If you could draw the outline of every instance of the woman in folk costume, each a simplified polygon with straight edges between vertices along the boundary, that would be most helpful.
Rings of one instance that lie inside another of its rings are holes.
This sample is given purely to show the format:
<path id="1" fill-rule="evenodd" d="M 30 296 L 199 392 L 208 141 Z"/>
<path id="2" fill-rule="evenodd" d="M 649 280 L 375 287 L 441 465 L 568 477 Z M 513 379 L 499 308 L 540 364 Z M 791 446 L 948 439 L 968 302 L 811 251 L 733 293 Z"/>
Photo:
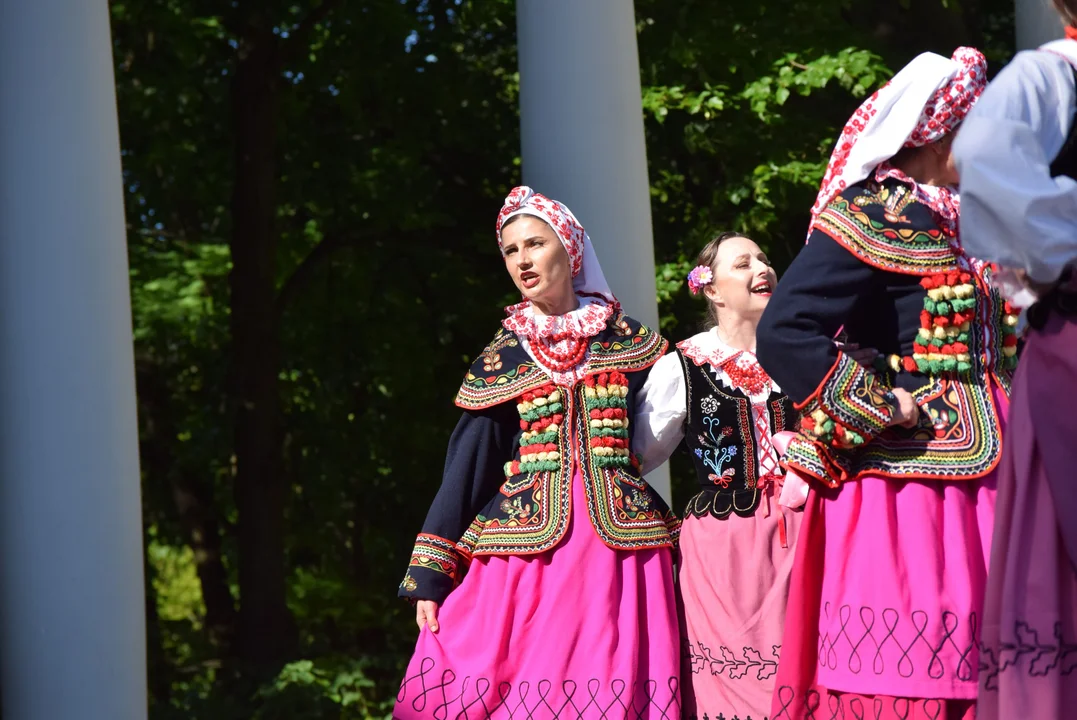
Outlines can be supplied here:
<path id="1" fill-rule="evenodd" d="M 686 719 L 762 720 L 769 714 L 800 515 L 777 506 L 784 481 L 773 437 L 795 428 L 796 414 L 789 399 L 755 360 L 756 327 L 778 279 L 765 254 L 752 240 L 736 233 L 724 233 L 705 245 L 688 280 L 692 294 L 705 294 L 712 328 L 678 344 L 677 351 L 659 359 L 644 385 L 633 439 L 646 471 L 663 462 L 682 442 L 692 455 L 700 490 L 688 503 L 680 541 L 679 586 L 684 637 L 682 676 Z"/>
<path id="2" fill-rule="evenodd" d="M 678 653 L 672 550 L 679 524 L 664 502 L 644 480 L 628 439 L 639 389 L 668 344 L 658 334 L 623 314 L 607 285 L 587 234 L 568 208 L 523 186 L 510 192 L 497 219 L 498 242 L 508 271 L 525 301 L 508 308 L 503 325 L 467 373 L 455 401 L 464 413 L 450 441 L 442 484 L 420 533 L 399 594 L 416 602 L 420 637 L 398 694 L 395 718 L 677 718 L 680 708 Z"/>
<path id="3" fill-rule="evenodd" d="M 856 111 L 838 141 L 814 207 L 810 238 L 779 285 L 759 325 L 759 362 L 798 404 L 802 427 L 782 458 L 788 470 L 812 481 L 800 535 L 771 718 L 972 718 L 975 711 L 982 609 L 1009 381 L 1015 360 L 1014 318 L 991 285 L 992 268 L 967 256 L 958 237 L 959 206 L 951 151 L 953 133 L 984 88 L 987 63 L 978 51 L 960 47 L 950 59 L 928 53 L 916 58 Z M 865 369 L 831 340 L 842 327 L 850 341 L 881 351 L 875 369 Z"/>
<path id="4" fill-rule="evenodd" d="M 1077 533 L 1073 515 L 1077 507 L 1077 418 L 1072 407 L 1077 395 L 1077 151 L 1077 81 L 1077 1 L 1055 2 L 1065 19 L 1067 38 L 1016 56 L 989 87 L 965 124 L 954 148 L 964 202 L 962 224 L 969 250 L 1027 278 L 1024 291 L 1017 285 L 1014 301 L 1029 305 L 1020 295 L 1033 295 L 1027 317 L 1031 327 L 1014 382 L 1010 422 L 1000 474 L 995 531 L 985 605 L 978 717 L 984 719 L 1072 717 L 1077 710 Z"/>

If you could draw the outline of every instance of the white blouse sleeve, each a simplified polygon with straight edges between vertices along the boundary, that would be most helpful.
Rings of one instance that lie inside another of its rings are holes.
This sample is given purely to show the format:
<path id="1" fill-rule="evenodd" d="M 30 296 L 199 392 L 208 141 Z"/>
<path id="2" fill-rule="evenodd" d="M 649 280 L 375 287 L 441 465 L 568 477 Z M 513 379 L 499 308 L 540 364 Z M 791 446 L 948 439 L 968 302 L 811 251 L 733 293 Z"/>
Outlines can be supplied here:
<path id="1" fill-rule="evenodd" d="M 685 381 L 677 353 L 673 352 L 662 357 L 655 363 L 637 397 L 634 424 L 632 432 L 632 450 L 642 459 L 642 475 L 648 474 L 665 462 L 677 447 L 684 436 L 684 426 L 687 415 Z"/>
<path id="2" fill-rule="evenodd" d="M 1052 52 L 1022 51 L 989 85 L 960 128 L 952 150 L 960 176 L 961 242 L 970 255 L 1011 268 L 1025 270 L 1033 281 L 1047 284 L 1055 280 L 1066 265 L 1077 261 L 1077 182 L 1065 176 L 1051 178 L 1049 166 L 1065 142 L 1073 120 L 1075 103 L 1074 71 L 1068 61 Z"/>

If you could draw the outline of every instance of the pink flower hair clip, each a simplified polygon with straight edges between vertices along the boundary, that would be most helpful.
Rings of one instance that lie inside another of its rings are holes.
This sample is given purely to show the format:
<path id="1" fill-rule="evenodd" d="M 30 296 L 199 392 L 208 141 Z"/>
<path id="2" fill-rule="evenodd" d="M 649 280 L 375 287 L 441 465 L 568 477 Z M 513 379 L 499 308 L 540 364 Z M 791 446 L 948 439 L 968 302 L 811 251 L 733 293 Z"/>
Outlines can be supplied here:
<path id="1" fill-rule="evenodd" d="M 692 271 L 688 274 L 687 279 L 690 292 L 694 295 L 698 294 L 704 287 L 712 282 L 713 278 L 713 274 L 711 268 L 705 265 L 699 265 L 692 269 Z"/>

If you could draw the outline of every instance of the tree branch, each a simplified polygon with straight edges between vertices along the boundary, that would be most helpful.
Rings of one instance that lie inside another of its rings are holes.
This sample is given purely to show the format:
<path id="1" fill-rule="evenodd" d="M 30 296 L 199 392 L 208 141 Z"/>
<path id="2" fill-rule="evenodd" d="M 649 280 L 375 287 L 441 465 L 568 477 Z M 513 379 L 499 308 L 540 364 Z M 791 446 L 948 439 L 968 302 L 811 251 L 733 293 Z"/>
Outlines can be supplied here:
<path id="1" fill-rule="evenodd" d="M 275 312 L 278 318 L 282 316 L 285 310 L 295 297 L 309 282 L 320 265 L 338 250 L 356 245 L 359 236 L 348 234 L 338 234 L 324 239 L 309 252 L 285 281 L 278 292 L 275 307 Z"/>

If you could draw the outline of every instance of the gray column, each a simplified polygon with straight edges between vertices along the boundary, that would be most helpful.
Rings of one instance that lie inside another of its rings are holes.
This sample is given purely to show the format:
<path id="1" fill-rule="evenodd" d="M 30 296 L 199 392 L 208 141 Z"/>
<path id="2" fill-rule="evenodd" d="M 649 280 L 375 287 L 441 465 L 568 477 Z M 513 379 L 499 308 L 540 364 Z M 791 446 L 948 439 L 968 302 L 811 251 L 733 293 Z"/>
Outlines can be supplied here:
<path id="1" fill-rule="evenodd" d="M 1062 23 L 1050 0 L 1015 0 L 1015 12 L 1016 46 L 1018 50 L 1024 50 L 1033 49 L 1045 43 L 1062 38 L 1064 33 Z"/>
<path id="2" fill-rule="evenodd" d="M 4 720 L 136 720 L 147 713 L 139 471 L 130 303 L 117 118 L 107 0 L 0 0 L 0 257 L 0 657 Z"/>
<path id="3" fill-rule="evenodd" d="M 608 281 L 628 314 L 657 329 L 658 320 L 653 242 L 634 8 L 632 0 L 517 0 L 517 17 L 523 174 L 525 183 L 545 194 L 567 203 L 587 229 Z M 665 498 L 670 498 L 668 469 L 664 466 L 647 478 Z"/>

